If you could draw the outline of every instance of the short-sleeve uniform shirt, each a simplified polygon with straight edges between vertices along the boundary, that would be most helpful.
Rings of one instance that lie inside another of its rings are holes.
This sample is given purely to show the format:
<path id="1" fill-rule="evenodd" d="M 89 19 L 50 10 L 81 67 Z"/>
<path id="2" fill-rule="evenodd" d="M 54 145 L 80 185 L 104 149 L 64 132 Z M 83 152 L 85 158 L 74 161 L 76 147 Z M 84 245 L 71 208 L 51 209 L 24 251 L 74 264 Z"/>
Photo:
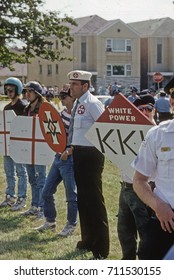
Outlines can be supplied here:
<path id="1" fill-rule="evenodd" d="M 86 93 L 81 96 L 78 100 L 78 105 L 75 113 L 74 120 L 73 134 L 72 141 L 72 145 L 89 146 L 94 146 L 86 139 L 85 135 L 89 129 L 93 124 L 99 117 L 103 112 L 104 110 L 104 106 L 101 101 L 100 101 L 93 95 L 88 91 Z"/>
<path id="2" fill-rule="evenodd" d="M 144 140 L 141 145 L 140 149 L 137 156 L 132 165 L 137 171 L 141 173 L 145 176 L 155 178 L 155 183 L 156 187 L 154 191 L 161 199 L 170 204 L 174 210 L 174 120 L 170 120 L 161 123 L 157 126 L 154 127 L 149 130 Z"/>

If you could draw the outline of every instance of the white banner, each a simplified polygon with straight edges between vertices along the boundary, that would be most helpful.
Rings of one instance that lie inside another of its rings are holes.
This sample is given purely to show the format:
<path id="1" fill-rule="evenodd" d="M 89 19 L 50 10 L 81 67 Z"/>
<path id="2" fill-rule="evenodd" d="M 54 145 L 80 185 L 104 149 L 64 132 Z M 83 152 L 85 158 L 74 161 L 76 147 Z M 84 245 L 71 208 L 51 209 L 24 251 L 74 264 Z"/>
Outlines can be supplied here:
<path id="1" fill-rule="evenodd" d="M 67 279 L 76 280 L 91 280 L 96 279 L 113 280 L 117 279 L 118 280 L 133 280 L 138 279 L 142 280 L 146 279 L 159 280 L 173 280 L 173 261 L 164 260 L 160 261 L 131 261 L 109 260 L 77 260 L 56 260 L 53 261 L 49 260 L 38 260 L 40 261 L 32 260 L 14 260 L 12 261 L 8 260 L 0 261 L 1 269 L 1 279 L 6 280 L 30 280 L 28 279 L 37 280 L 42 280 L 46 279 L 53 280 L 69 280 Z"/>

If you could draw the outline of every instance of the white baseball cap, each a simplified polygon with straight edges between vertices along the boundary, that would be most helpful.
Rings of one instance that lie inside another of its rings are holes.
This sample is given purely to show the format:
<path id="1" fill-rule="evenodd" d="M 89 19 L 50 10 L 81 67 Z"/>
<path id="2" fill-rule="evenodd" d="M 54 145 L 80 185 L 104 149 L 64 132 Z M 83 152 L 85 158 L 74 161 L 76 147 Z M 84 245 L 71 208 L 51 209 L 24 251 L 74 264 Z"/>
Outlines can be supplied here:
<path id="1" fill-rule="evenodd" d="M 79 80 L 86 81 L 90 81 L 91 77 L 92 77 L 92 73 L 91 73 L 87 71 L 76 70 L 69 72 L 67 76 L 70 80 Z"/>

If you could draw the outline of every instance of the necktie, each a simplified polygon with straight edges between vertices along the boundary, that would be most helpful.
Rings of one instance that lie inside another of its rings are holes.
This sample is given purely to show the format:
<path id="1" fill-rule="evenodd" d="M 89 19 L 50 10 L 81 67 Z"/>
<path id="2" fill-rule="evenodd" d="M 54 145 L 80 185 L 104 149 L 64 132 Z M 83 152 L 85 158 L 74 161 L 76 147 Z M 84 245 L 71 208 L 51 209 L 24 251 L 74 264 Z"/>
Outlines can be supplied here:
<path id="1" fill-rule="evenodd" d="M 69 130 L 68 135 L 67 142 L 67 146 L 70 146 L 72 141 L 73 132 L 73 128 L 74 122 L 75 113 L 79 104 L 79 102 L 80 101 L 76 100 L 76 103 L 72 111 L 70 122 Z"/>

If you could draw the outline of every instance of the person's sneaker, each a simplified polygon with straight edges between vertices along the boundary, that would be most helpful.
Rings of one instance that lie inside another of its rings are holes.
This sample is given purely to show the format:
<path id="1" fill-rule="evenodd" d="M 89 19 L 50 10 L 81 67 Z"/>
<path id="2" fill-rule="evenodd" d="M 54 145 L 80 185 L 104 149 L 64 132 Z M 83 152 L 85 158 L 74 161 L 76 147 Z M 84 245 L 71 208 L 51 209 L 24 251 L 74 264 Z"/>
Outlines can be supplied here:
<path id="1" fill-rule="evenodd" d="M 44 218 L 44 214 L 43 209 L 38 209 L 38 211 L 36 215 L 36 220 L 42 220 Z"/>
<path id="2" fill-rule="evenodd" d="M 8 195 L 6 195 L 5 199 L 1 204 L 0 202 L 0 207 L 13 206 L 15 204 L 16 200 L 16 198 L 12 196 Z"/>
<path id="3" fill-rule="evenodd" d="M 29 209 L 21 213 L 21 215 L 26 216 L 37 216 L 39 210 L 38 209 L 36 206 L 31 206 Z"/>
<path id="4" fill-rule="evenodd" d="M 12 212 L 13 211 L 17 211 L 22 209 L 26 207 L 26 199 L 21 197 L 18 197 L 18 198 L 15 204 L 13 204 L 15 205 L 11 207 Z"/>
<path id="5" fill-rule="evenodd" d="M 64 237 L 68 237 L 66 236 L 72 235 L 76 227 L 75 225 L 71 225 L 68 221 L 67 223 L 63 229 L 58 235 Z"/>
<path id="6" fill-rule="evenodd" d="M 44 224 L 38 227 L 34 228 L 36 230 L 40 232 L 45 232 L 43 231 L 51 230 L 53 232 L 57 231 L 56 230 L 56 222 L 47 222 L 47 220 Z"/>

